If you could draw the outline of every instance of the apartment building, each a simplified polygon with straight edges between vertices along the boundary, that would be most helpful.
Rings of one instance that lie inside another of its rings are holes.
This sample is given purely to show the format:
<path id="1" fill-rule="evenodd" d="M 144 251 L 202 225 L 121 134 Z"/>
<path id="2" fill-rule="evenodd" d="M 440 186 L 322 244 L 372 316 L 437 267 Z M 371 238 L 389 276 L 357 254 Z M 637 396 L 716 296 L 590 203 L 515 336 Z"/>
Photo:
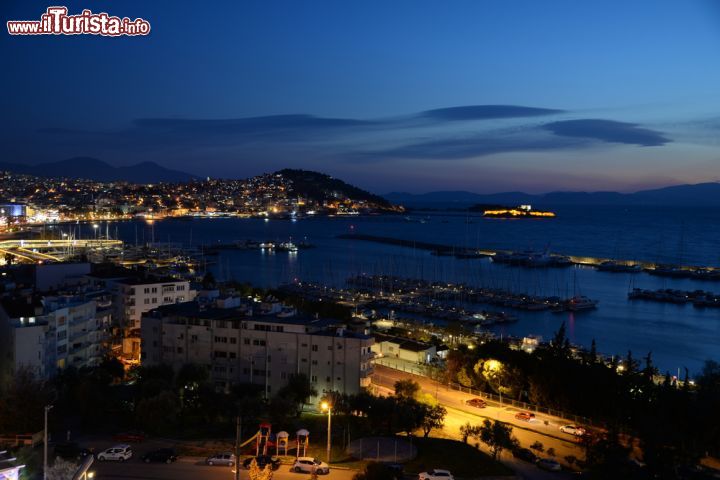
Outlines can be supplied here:
<path id="1" fill-rule="evenodd" d="M 31 369 L 40 378 L 50 378 L 60 370 L 71 366 L 77 368 L 97 366 L 109 352 L 109 330 L 112 319 L 112 298 L 103 290 L 81 288 L 73 293 L 37 295 L 3 298 L 0 302 L 0 367 L 1 381 L 5 381 L 21 368 Z"/>
<path id="2" fill-rule="evenodd" d="M 140 334 L 141 320 L 144 313 L 160 306 L 190 301 L 194 299 L 197 293 L 191 286 L 189 280 L 180 280 L 173 278 L 140 277 L 134 276 L 128 270 L 120 270 L 101 273 L 94 273 L 89 276 L 98 285 L 103 286 L 112 292 L 115 311 L 115 325 L 116 329 L 115 342 L 116 355 L 120 356 L 128 363 L 138 362 L 140 358 L 140 351 L 141 347 Z"/>
<path id="3" fill-rule="evenodd" d="M 289 376 L 298 373 L 306 374 L 320 394 L 324 391 L 335 391 L 352 394 L 369 385 L 372 369 L 373 337 L 348 331 L 340 322 L 302 317 L 246 315 L 247 309 L 229 308 L 204 308 L 197 301 L 161 307 L 144 315 L 141 323 L 142 361 L 144 365 L 168 364 L 177 369 L 188 363 L 206 365 L 217 388 L 224 389 L 233 384 L 249 383 L 262 385 L 268 397 L 285 385 Z"/>

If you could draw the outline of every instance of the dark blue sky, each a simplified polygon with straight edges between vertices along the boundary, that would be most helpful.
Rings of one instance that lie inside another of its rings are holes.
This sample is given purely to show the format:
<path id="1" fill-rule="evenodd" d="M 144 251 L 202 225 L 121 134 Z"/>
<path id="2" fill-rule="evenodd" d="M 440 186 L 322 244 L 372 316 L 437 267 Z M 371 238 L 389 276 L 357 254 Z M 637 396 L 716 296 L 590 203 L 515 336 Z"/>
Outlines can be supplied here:
<path id="1" fill-rule="evenodd" d="M 75 14 L 84 8 L 151 21 L 152 33 L 147 37 L 42 36 L 37 37 L 1 35 L 2 76 L 0 162 L 40 163 L 75 156 L 94 156 L 120 166 L 148 160 L 201 175 L 243 177 L 288 166 L 322 170 L 377 192 L 459 189 L 487 192 L 507 190 L 600 189 L 634 190 L 642 187 L 719 180 L 718 130 L 720 123 L 720 8 L 714 0 L 494 1 L 228 1 L 224 2 L 114 1 L 59 2 Z M 3 20 L 38 19 L 50 3 L 5 0 L 0 7 Z"/>

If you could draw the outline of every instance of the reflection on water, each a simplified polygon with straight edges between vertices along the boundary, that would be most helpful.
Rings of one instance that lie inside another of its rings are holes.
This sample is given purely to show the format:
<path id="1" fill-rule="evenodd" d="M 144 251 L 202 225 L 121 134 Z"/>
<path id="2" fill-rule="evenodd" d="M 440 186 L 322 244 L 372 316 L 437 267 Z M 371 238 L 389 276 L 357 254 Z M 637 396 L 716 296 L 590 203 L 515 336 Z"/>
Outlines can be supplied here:
<path id="1" fill-rule="evenodd" d="M 505 335 L 537 334 L 548 339 L 564 319 L 573 342 L 588 346 L 594 337 L 600 352 L 625 355 L 630 348 L 637 358 L 651 351 L 659 367 L 673 371 L 685 365 L 697 373 L 706 358 L 720 358 L 720 311 L 689 306 L 626 300 L 630 287 L 720 291 L 720 282 L 653 277 L 646 274 L 608 273 L 585 267 L 550 269 L 527 269 L 495 264 L 488 260 L 465 260 L 433 255 L 426 251 L 336 238 L 339 234 L 352 232 L 463 246 L 496 249 L 542 249 L 549 245 L 551 251 L 568 254 L 702 265 L 720 265 L 720 212 L 713 210 L 599 207 L 557 208 L 558 218 L 551 220 L 492 220 L 461 214 L 424 213 L 410 216 L 424 221 L 406 221 L 403 217 L 323 218 L 302 220 L 297 222 L 238 219 L 167 220 L 155 223 L 151 228 L 137 221 L 117 224 L 110 228 L 128 243 L 149 241 L 154 233 L 155 240 L 197 245 L 248 239 L 263 241 L 306 241 L 318 247 L 294 252 L 224 250 L 210 266 L 218 278 L 233 278 L 262 286 L 271 286 L 299 279 L 342 285 L 346 278 L 359 273 L 392 275 L 455 282 L 520 291 L 532 294 L 567 296 L 582 294 L 600 301 L 599 308 L 591 312 L 555 314 L 548 312 L 514 312 L 520 319 L 518 323 L 496 327 L 495 332 Z"/>

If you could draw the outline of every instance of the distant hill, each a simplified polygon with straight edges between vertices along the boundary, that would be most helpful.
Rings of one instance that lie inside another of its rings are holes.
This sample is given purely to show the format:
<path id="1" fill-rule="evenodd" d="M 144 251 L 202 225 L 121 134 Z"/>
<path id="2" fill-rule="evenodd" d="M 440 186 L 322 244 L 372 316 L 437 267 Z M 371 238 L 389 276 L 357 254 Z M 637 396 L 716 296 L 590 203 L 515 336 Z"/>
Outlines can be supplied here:
<path id="1" fill-rule="evenodd" d="M 296 194 L 313 199 L 317 201 L 329 200 L 334 198 L 333 192 L 337 192 L 346 197 L 355 200 L 363 200 L 382 208 L 390 208 L 392 205 L 388 200 L 382 197 L 371 193 L 349 184 L 341 180 L 322 173 L 312 171 L 295 169 L 284 169 L 274 173 L 294 182 L 293 183 L 293 189 Z"/>
<path id="2" fill-rule="evenodd" d="M 171 183 L 189 181 L 198 177 L 184 172 L 168 169 L 153 162 L 144 162 L 129 166 L 115 167 L 98 159 L 87 157 L 76 157 L 55 162 L 32 165 L 17 164 L 0 162 L 0 171 L 9 171 L 15 173 L 44 177 L 80 178 L 106 182 L 115 181 L 125 181 L 133 183 Z"/>
<path id="3" fill-rule="evenodd" d="M 634 193 L 604 192 L 551 192 L 543 194 L 529 194 L 521 192 L 510 192 L 491 194 L 480 194 L 464 191 L 441 191 L 422 194 L 414 194 L 398 192 L 389 193 L 383 196 L 393 203 L 418 208 L 466 208 L 474 204 L 490 204 L 515 205 L 523 204 L 546 205 L 629 205 L 666 206 L 720 206 L 720 183 L 712 182 L 689 185 L 680 185 L 639 191 Z"/>

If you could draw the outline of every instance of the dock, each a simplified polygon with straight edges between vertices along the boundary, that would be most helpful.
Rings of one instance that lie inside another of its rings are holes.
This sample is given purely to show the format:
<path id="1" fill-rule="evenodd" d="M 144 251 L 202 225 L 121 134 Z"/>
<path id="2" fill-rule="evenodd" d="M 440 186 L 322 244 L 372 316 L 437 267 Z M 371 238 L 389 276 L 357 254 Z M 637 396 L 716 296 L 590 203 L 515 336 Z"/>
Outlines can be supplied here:
<path id="1" fill-rule="evenodd" d="M 487 257 L 491 258 L 497 255 L 508 256 L 506 255 L 523 254 L 517 251 L 496 249 L 474 248 L 389 237 L 355 233 L 339 235 L 337 238 L 349 240 L 365 241 L 429 251 L 440 256 L 454 256 L 458 258 L 474 258 Z M 664 271 L 671 271 L 674 277 L 696 278 L 702 280 L 720 280 L 720 267 L 712 267 L 696 265 L 675 265 L 659 264 L 653 262 L 571 255 L 562 255 L 568 260 L 570 265 L 597 267 L 604 263 L 611 262 L 623 265 L 638 265 L 644 271 L 658 275 L 662 275 Z M 710 272 L 714 275 L 706 275 Z"/>

